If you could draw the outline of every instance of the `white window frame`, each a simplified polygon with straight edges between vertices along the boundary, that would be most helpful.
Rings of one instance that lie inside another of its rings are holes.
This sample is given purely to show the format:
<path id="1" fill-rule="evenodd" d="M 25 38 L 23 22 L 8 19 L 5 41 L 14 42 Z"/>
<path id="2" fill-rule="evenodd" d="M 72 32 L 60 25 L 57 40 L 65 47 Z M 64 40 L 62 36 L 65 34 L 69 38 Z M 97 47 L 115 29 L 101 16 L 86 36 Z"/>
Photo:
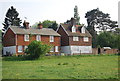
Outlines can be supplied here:
<path id="1" fill-rule="evenodd" d="M 79 41 L 79 37 L 77 36 L 73 36 L 73 41 Z"/>
<path id="2" fill-rule="evenodd" d="M 54 36 L 50 36 L 49 39 L 50 37 L 50 42 L 54 42 Z"/>
<path id="3" fill-rule="evenodd" d="M 23 52 L 23 46 L 18 46 L 18 51 L 19 53 Z"/>
<path id="4" fill-rule="evenodd" d="M 41 41 L 41 36 L 40 35 L 36 35 L 36 39 L 37 41 Z"/>
<path id="5" fill-rule="evenodd" d="M 55 46 L 55 52 L 59 52 L 59 46 Z"/>
<path id="6" fill-rule="evenodd" d="M 83 37 L 83 41 L 85 42 L 89 42 L 89 37 Z"/>
<path id="7" fill-rule="evenodd" d="M 76 31 L 76 27 L 74 26 L 72 26 L 72 32 L 75 33 Z"/>
<path id="8" fill-rule="evenodd" d="M 51 47 L 50 52 L 54 52 L 54 47 Z"/>
<path id="9" fill-rule="evenodd" d="M 29 35 L 24 35 L 24 41 L 29 41 Z M 27 37 L 28 37 L 28 38 L 27 39 Z"/>

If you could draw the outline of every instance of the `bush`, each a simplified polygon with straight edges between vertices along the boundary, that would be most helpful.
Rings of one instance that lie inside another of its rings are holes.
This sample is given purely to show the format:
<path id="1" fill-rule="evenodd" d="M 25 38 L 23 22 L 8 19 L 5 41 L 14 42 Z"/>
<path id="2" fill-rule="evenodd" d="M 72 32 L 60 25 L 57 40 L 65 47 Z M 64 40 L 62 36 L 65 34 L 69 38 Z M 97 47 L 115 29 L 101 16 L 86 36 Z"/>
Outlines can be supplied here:
<path id="1" fill-rule="evenodd" d="M 46 45 L 48 44 L 43 44 L 42 42 L 38 41 L 32 41 L 28 46 L 28 47 L 25 51 L 26 55 L 27 53 L 26 59 L 32 60 L 37 59 L 41 56 L 39 55 L 43 55 L 50 51 L 51 46 Z"/>

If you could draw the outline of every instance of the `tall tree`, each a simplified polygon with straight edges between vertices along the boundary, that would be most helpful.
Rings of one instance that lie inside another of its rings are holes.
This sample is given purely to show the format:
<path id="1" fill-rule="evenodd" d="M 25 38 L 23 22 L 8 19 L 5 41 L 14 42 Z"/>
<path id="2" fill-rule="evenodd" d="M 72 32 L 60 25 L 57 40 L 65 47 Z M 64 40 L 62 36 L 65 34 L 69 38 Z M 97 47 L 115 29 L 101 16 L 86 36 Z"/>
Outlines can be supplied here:
<path id="1" fill-rule="evenodd" d="M 75 6 L 74 11 L 74 17 L 76 20 L 76 24 L 80 24 L 80 18 L 78 12 L 78 8 L 79 7 Z"/>
<path id="2" fill-rule="evenodd" d="M 87 28 L 89 32 L 90 32 L 93 37 L 93 42 L 92 40 L 93 44 L 93 47 L 96 47 L 97 44 L 96 40 L 97 42 L 96 37 L 97 34 L 95 28 L 99 28 L 101 30 L 106 31 L 107 29 L 111 29 L 110 30 L 116 27 L 117 27 L 117 22 L 115 21 L 110 20 L 110 17 L 108 13 L 103 13 L 103 12 L 99 10 L 99 8 L 95 9 L 94 9 L 90 11 L 89 11 L 85 14 L 85 18 L 87 18 L 87 22 L 88 24 Z"/>
<path id="3" fill-rule="evenodd" d="M 98 9 L 94 9 L 86 13 L 85 18 L 87 18 L 87 24 L 88 24 L 87 28 L 90 33 L 92 36 L 92 46 L 94 47 L 98 46 L 97 45 L 96 32 L 94 27 L 96 23 L 97 14 L 95 13 L 99 10 Z"/>
<path id="4" fill-rule="evenodd" d="M 18 16 L 19 14 L 13 6 L 10 7 L 12 8 L 9 8 L 6 14 L 5 21 L 4 19 L 4 23 L 2 23 L 4 27 L 3 28 L 2 30 L 5 31 L 8 27 L 12 25 L 15 26 L 20 26 L 21 22 L 20 18 L 18 18 Z"/>

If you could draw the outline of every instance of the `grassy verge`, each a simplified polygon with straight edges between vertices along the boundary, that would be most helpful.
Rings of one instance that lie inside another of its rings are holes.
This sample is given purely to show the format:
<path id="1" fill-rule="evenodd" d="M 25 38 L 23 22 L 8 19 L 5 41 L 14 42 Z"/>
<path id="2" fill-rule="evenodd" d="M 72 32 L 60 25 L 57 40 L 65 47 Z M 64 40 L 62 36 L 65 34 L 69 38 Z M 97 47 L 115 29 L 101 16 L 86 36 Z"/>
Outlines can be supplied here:
<path id="1" fill-rule="evenodd" d="M 84 55 L 80 56 L 81 55 L 76 55 L 74 56 L 50 56 L 42 57 L 41 59 L 35 60 L 25 60 L 27 61 L 21 60 L 23 61 L 19 60 L 18 61 L 18 57 L 9 57 L 3 58 L 3 79 L 118 79 L 118 55 L 99 55 L 101 56 L 95 55 L 88 56 Z M 12 60 L 15 59 L 17 60 Z"/>

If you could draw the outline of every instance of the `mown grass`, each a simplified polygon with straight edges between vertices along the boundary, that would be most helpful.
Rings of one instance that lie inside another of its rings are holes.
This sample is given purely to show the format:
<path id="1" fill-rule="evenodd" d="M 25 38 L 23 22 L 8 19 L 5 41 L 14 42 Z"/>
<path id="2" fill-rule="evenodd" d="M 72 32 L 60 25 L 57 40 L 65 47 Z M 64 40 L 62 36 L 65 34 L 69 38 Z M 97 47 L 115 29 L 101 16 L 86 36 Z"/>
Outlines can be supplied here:
<path id="1" fill-rule="evenodd" d="M 26 60 L 21 61 L 18 58 L 14 57 L 7 57 L 3 58 L 3 62 L 2 71 L 3 79 L 118 79 L 118 55 L 98 55 L 100 56 L 96 55 L 87 56 L 83 55 L 83 56 L 78 55 L 76 56 L 50 56 L 42 57 L 41 59 L 35 60 L 29 61 L 31 60 L 24 61 Z M 11 59 L 13 58 L 16 59 L 16 60 Z"/>
<path id="2" fill-rule="evenodd" d="M 0 56 L 0 81 L 2 78 L 2 58 Z"/>

